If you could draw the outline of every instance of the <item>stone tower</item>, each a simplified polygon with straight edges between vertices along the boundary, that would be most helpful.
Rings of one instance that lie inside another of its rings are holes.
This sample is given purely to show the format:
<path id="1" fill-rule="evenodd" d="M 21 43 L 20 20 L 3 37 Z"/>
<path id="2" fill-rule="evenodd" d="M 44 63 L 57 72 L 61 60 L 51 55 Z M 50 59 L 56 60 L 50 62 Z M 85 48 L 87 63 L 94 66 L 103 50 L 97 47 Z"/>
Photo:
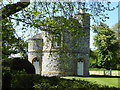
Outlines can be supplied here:
<path id="1" fill-rule="evenodd" d="M 48 32 L 44 32 L 36 35 L 32 38 L 29 39 L 28 48 L 28 60 L 32 63 L 33 63 L 36 69 L 36 73 L 45 76 L 60 76 L 75 75 L 79 75 L 88 76 L 89 74 L 89 50 L 90 32 L 90 27 L 89 29 L 90 23 L 90 18 L 88 14 L 80 14 L 76 15 L 73 15 L 73 18 L 77 19 L 80 18 L 82 19 L 78 22 L 82 24 L 82 27 L 85 34 L 84 36 L 79 36 L 71 40 L 71 36 L 66 31 L 62 31 L 64 32 L 61 37 L 57 34 L 53 36 L 56 37 L 60 38 L 60 40 L 59 41 L 51 42 L 48 40 L 52 37 Z M 78 45 L 76 47 L 75 44 L 77 41 Z M 49 39 L 45 36 L 47 35 L 49 38 Z M 62 44 L 61 46 L 61 42 L 65 42 Z"/>
<path id="2" fill-rule="evenodd" d="M 28 60 L 35 66 L 36 72 L 37 74 L 41 74 L 42 68 L 41 64 L 42 66 L 42 54 L 43 46 L 43 42 L 42 35 L 37 35 L 29 39 L 28 40 Z"/>

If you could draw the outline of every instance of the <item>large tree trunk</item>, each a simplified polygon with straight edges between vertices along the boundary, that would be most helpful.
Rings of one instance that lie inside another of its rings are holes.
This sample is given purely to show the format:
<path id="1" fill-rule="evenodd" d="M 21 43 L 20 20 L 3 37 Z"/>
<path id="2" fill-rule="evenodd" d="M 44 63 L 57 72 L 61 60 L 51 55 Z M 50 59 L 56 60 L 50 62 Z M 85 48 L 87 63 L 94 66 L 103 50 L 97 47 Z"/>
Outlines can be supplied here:
<path id="1" fill-rule="evenodd" d="M 19 0 L 21 1 L 14 4 L 9 4 L 0 9 L 1 14 L 0 15 L 0 21 L 4 19 L 17 12 L 23 9 L 29 5 L 30 4 L 30 0 Z M 24 1 L 24 2 L 23 3 L 23 1 Z"/>

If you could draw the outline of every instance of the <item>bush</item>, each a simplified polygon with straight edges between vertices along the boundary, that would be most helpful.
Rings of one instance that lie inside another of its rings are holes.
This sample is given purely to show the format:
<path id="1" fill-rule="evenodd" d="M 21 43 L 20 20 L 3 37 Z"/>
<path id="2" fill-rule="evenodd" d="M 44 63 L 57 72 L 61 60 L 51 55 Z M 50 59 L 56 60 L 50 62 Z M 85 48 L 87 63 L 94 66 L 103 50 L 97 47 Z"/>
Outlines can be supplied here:
<path id="1" fill-rule="evenodd" d="M 16 88 L 21 89 L 30 90 L 34 90 L 33 85 L 34 85 L 33 82 L 34 82 L 33 77 L 35 75 L 30 74 L 26 74 L 26 72 L 24 71 L 20 71 L 18 72 L 12 76 L 11 84 L 11 88 L 16 89 Z"/>
<path id="2" fill-rule="evenodd" d="M 34 85 L 33 82 L 35 81 L 33 77 L 34 77 L 34 74 L 28 74 L 24 71 L 26 70 L 19 71 L 15 72 L 17 71 L 13 71 L 7 68 L 5 68 L 3 69 L 2 84 L 2 90 L 11 89 L 21 89 L 30 90 L 34 90 L 33 85 Z"/>
<path id="3" fill-rule="evenodd" d="M 33 74 L 35 73 L 35 69 L 33 65 L 27 60 L 26 60 L 19 58 L 7 58 L 9 59 L 2 60 L 2 66 L 3 64 L 2 69 L 2 89 L 5 90 L 7 89 L 5 88 L 9 89 L 14 87 L 12 86 L 15 85 L 15 89 L 16 87 L 20 88 L 17 86 L 20 82 L 20 87 L 23 87 L 21 86 L 25 87 L 26 88 L 27 86 L 23 86 L 24 85 L 30 85 L 29 87 L 31 87 L 29 88 L 33 87 L 33 84 L 29 84 L 29 83 L 33 82 L 32 83 L 34 82 L 32 81 L 29 81 L 29 79 L 31 80 L 32 76 L 30 79 L 29 74 Z M 22 82 L 21 80 L 25 79 L 23 80 L 28 79 L 28 80 L 25 81 L 28 83 L 28 84 Z M 14 84 L 15 82 L 17 84 Z M 22 85 L 21 84 L 24 84 Z"/>
<path id="4" fill-rule="evenodd" d="M 2 70 L 2 89 L 5 90 L 7 89 L 5 88 L 11 88 L 11 84 L 12 76 L 11 71 L 9 67 L 3 67 Z"/>
<path id="5" fill-rule="evenodd" d="M 120 70 L 120 64 L 117 64 L 117 69 Z"/>
<path id="6" fill-rule="evenodd" d="M 62 90 L 60 89 L 67 90 L 82 89 L 80 88 L 84 89 L 95 90 L 97 90 L 101 88 L 101 89 L 105 90 L 107 89 L 105 88 L 110 88 L 114 89 L 116 87 L 111 87 L 99 85 L 97 84 L 91 83 L 87 81 L 82 80 L 78 80 L 72 79 L 74 80 L 65 79 L 57 77 L 42 77 L 35 83 L 34 84 L 35 90 L 40 90 L 45 89 L 45 90 L 49 89 L 50 90 L 55 89 Z M 105 89 L 103 89 L 104 87 Z"/>
<path id="7" fill-rule="evenodd" d="M 9 67 L 13 70 L 18 71 L 20 71 L 24 69 L 27 73 L 31 74 L 35 74 L 35 68 L 34 67 L 28 60 L 20 58 L 9 58 L 7 59 L 6 59 L 2 61 L 2 65 L 5 67 Z"/>
<path id="8" fill-rule="evenodd" d="M 105 90 L 109 88 L 110 89 L 116 89 L 115 87 L 111 87 L 99 85 L 97 84 L 91 83 L 87 81 L 82 80 L 78 80 L 72 79 L 74 80 L 59 78 L 61 77 L 46 77 L 38 75 L 32 74 L 26 74 L 26 72 L 22 71 L 21 71 L 17 73 L 13 75 L 12 74 L 12 79 L 10 83 L 11 89 L 17 89 L 32 90 L 50 90 L 55 89 L 62 90 L 60 89 L 67 90 L 82 89 L 80 88 L 88 89 L 89 87 L 89 90 L 98 90 L 100 89 Z M 103 89 L 104 87 L 105 89 Z"/>
<path id="9" fill-rule="evenodd" d="M 44 90 L 52 89 L 56 89 L 71 90 L 83 88 L 88 89 L 89 87 L 89 90 L 96 90 L 100 88 L 112 88 L 112 89 L 116 87 L 113 87 L 103 86 L 91 83 L 87 81 L 79 80 L 72 79 L 74 80 L 65 79 L 58 77 L 46 77 L 38 75 L 32 74 L 28 74 L 25 69 L 18 69 L 18 71 L 13 70 L 11 67 L 11 63 L 6 62 L 8 63 L 4 64 L 6 63 L 3 64 L 10 66 L 8 67 L 3 67 L 3 82 L 2 86 L 3 84 L 2 88 L 3 90 L 14 89 L 18 89 L 33 90 L 39 90 L 46 89 Z"/>

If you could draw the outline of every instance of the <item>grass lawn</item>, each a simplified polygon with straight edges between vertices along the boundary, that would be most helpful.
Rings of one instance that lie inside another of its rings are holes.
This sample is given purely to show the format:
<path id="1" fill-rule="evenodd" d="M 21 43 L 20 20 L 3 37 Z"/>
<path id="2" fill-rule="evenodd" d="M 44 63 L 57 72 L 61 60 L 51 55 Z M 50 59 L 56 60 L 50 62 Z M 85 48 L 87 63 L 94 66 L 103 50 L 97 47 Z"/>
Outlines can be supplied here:
<path id="1" fill-rule="evenodd" d="M 118 85 L 120 82 L 120 78 L 116 78 L 106 77 L 63 77 L 61 78 L 70 79 L 83 80 L 92 82 L 93 83 L 101 84 L 102 85 L 113 86 L 119 88 L 120 88 L 120 84 L 118 87 Z M 119 79 L 119 83 L 118 81 Z"/>

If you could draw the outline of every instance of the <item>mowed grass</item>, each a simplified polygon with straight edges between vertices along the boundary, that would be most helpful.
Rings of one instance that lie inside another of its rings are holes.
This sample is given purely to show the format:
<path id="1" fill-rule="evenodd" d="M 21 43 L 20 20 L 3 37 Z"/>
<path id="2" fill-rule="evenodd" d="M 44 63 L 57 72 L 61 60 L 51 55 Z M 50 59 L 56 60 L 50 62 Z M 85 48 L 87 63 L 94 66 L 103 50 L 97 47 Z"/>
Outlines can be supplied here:
<path id="1" fill-rule="evenodd" d="M 111 87 L 112 86 L 113 87 L 120 88 L 120 84 L 119 86 L 120 82 L 120 78 L 116 78 L 106 77 L 63 77 L 61 78 L 70 79 L 83 80 L 88 81 L 92 83 L 95 83 L 101 85 L 106 85 Z"/>

